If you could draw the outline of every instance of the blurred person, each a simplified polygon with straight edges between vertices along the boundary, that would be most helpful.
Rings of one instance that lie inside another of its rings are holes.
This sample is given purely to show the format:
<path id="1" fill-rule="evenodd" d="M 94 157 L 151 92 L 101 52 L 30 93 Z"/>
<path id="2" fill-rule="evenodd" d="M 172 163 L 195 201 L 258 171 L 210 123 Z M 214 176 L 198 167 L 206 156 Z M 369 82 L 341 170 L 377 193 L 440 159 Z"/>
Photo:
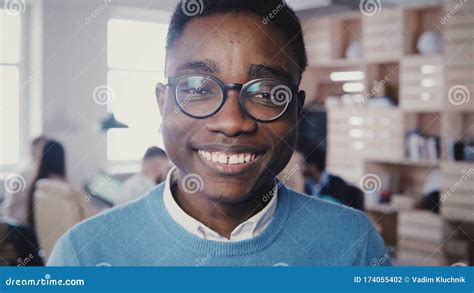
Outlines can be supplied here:
<path id="1" fill-rule="evenodd" d="M 191 16 L 182 9 L 184 2 L 178 3 L 169 26 L 166 53 L 166 83 L 157 83 L 156 90 L 158 106 L 163 119 L 162 132 L 166 152 L 175 166 L 168 173 L 166 180 L 138 200 L 114 208 L 74 227 L 59 240 L 47 265 L 92 266 L 99 264 L 146 266 L 195 266 L 197 260 L 206 258 L 206 266 L 271 266 L 283 263 L 290 266 L 367 266 L 387 255 L 383 241 L 366 215 L 357 210 L 333 204 L 295 192 L 275 177 L 288 163 L 296 146 L 297 128 L 306 94 L 298 88 L 307 63 L 301 24 L 293 10 L 280 0 L 202 0 L 203 13 Z M 269 14 L 275 7 L 281 8 L 277 14 Z M 267 25 L 262 25 L 262 18 L 266 19 Z"/>
<path id="2" fill-rule="evenodd" d="M 72 187 L 67 181 L 66 173 L 65 152 L 63 146 L 58 142 L 54 140 L 48 140 L 44 145 L 37 172 L 28 192 L 28 207 L 27 220 L 35 232 L 40 246 L 44 253 L 43 258 L 47 260 L 57 240 L 70 228 L 90 216 L 90 211 L 87 198 L 80 192 Z"/>
<path id="3" fill-rule="evenodd" d="M 5 197 L 2 203 L 1 214 L 5 220 L 13 224 L 21 224 L 25 222 L 27 217 L 28 201 L 28 190 L 26 188 L 15 193 L 5 192 Z M 24 180 L 27 186 L 30 185 L 40 162 L 44 145 L 47 142 L 48 138 L 44 136 L 39 136 L 32 140 L 30 148 L 30 158 L 27 164 L 19 174 Z"/>
<path id="4" fill-rule="evenodd" d="M 170 163 L 165 151 L 158 147 L 154 146 L 147 149 L 142 160 L 142 167 L 141 172 L 134 175 L 129 178 L 124 182 L 122 195 L 119 200 L 119 203 L 124 203 L 140 197 L 140 196 L 144 195 L 156 185 L 164 181 L 166 177 L 166 175 L 170 168 Z"/>
<path id="5" fill-rule="evenodd" d="M 304 158 L 305 162 L 304 170 L 305 182 L 304 192 L 309 195 L 318 197 L 325 200 L 335 203 L 346 205 L 362 211 L 364 210 L 364 195 L 358 188 L 347 183 L 341 178 L 335 175 L 330 174 L 326 169 L 326 152 L 317 148 Z"/>

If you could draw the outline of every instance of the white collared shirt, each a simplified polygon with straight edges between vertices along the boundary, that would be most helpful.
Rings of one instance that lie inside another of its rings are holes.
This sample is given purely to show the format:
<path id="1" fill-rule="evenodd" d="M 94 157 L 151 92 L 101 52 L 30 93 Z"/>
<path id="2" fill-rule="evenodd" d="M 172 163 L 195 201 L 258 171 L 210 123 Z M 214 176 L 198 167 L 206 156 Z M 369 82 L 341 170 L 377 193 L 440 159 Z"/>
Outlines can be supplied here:
<path id="1" fill-rule="evenodd" d="M 232 232 L 229 239 L 219 234 L 194 218 L 189 215 L 178 205 L 173 196 L 171 190 L 173 172 L 177 169 L 174 166 L 168 173 L 164 187 L 163 197 L 165 207 L 174 221 L 190 233 L 203 239 L 226 242 L 235 242 L 250 239 L 261 234 L 270 223 L 277 207 L 277 189 L 274 189 L 275 191 L 269 203 L 259 212 L 246 221 L 237 226 Z"/>

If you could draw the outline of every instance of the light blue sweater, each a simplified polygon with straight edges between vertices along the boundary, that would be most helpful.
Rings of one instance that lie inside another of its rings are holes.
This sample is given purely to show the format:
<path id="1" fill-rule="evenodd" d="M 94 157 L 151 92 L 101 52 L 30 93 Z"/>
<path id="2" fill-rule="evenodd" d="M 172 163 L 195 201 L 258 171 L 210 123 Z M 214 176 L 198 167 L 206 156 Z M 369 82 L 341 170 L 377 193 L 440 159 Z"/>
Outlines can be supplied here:
<path id="1" fill-rule="evenodd" d="M 48 262 L 49 266 L 93 266 L 100 265 L 123 266 L 287 266 L 317 266 L 390 265 L 390 259 L 386 251 L 382 240 L 365 214 L 354 209 L 330 203 L 300 194 L 288 189 L 282 185 L 280 188 L 276 212 L 269 226 L 258 236 L 251 239 L 235 242 L 221 242 L 202 239 L 193 235 L 174 222 L 165 208 L 163 200 L 163 183 L 145 196 L 128 204 L 117 207 L 77 225 L 64 235 L 57 243 Z"/>

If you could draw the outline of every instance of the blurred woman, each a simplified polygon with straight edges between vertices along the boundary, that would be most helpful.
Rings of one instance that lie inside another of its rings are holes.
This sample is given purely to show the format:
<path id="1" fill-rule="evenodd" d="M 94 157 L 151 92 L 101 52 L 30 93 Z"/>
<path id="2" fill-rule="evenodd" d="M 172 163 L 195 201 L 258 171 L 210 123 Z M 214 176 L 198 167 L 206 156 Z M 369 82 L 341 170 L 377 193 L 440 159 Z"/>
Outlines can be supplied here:
<path id="1" fill-rule="evenodd" d="M 40 246 L 44 253 L 43 257 L 46 262 L 57 240 L 68 230 L 73 226 L 90 216 L 89 202 L 89 198 L 76 190 L 67 182 L 65 163 L 65 152 L 63 147 L 59 142 L 52 140 L 48 140 L 44 146 L 37 174 L 31 186 L 29 193 L 28 222 L 34 227 Z"/>

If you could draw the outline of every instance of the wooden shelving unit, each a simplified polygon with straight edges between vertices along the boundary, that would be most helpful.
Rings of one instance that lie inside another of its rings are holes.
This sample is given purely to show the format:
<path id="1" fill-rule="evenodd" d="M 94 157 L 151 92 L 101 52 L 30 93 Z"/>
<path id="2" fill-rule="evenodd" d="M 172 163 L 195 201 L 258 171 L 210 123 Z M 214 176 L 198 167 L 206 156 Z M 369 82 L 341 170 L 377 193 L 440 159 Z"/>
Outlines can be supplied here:
<path id="1" fill-rule="evenodd" d="M 440 214 L 415 210 L 410 202 L 407 206 L 411 208 L 398 210 L 399 227 L 397 253 L 402 264 L 413 264 L 406 261 L 414 255 L 419 256 L 414 264 L 438 265 L 461 261 L 473 263 L 474 246 L 464 238 L 451 236 L 459 227 L 474 222 L 474 163 L 452 161 L 450 154 L 453 142 L 460 140 L 474 140 L 474 38 L 471 31 L 474 26 L 474 3 L 464 3 L 462 8 L 453 15 L 450 10 L 460 1 L 446 0 L 442 6 L 415 7 L 404 9 L 383 9 L 378 15 L 366 16 L 354 13 L 311 19 L 303 23 L 309 56 L 310 67 L 303 78 L 302 86 L 307 92 L 307 106 L 326 104 L 328 113 L 327 164 L 330 171 L 357 185 L 363 175 L 369 173 L 380 174 L 383 189 L 398 195 L 397 199 L 417 201 L 422 197 L 422 188 L 429 174 L 437 170 L 442 174 L 441 198 L 447 192 L 454 195 L 440 202 Z M 416 161 L 407 158 L 407 133 L 418 130 L 423 138 L 436 138 L 439 144 L 438 157 Z M 422 55 L 417 49 L 417 40 L 426 31 L 433 31 L 442 35 L 443 51 L 430 55 Z M 344 51 L 355 38 L 362 46 L 362 57 L 351 60 L 344 59 Z M 448 97 L 454 87 L 461 87 L 469 92 L 470 97 L 461 102 Z M 370 103 L 374 97 L 387 97 L 393 103 L 390 107 L 371 107 Z M 355 73 L 364 77 L 354 80 L 333 80 L 332 73 Z M 470 183 L 463 183 L 464 188 L 450 189 L 471 169 Z M 347 92 L 347 83 L 364 84 L 360 91 Z M 430 225 L 415 225 L 413 221 L 426 217 L 432 220 Z M 362 100 L 347 104 L 347 95 L 356 96 Z M 465 227 L 470 237 L 474 239 L 474 228 Z M 384 178 L 396 177 L 397 186 L 391 186 L 395 182 Z M 442 20 L 448 13 L 451 18 Z M 424 236 L 418 239 L 415 234 Z"/>

